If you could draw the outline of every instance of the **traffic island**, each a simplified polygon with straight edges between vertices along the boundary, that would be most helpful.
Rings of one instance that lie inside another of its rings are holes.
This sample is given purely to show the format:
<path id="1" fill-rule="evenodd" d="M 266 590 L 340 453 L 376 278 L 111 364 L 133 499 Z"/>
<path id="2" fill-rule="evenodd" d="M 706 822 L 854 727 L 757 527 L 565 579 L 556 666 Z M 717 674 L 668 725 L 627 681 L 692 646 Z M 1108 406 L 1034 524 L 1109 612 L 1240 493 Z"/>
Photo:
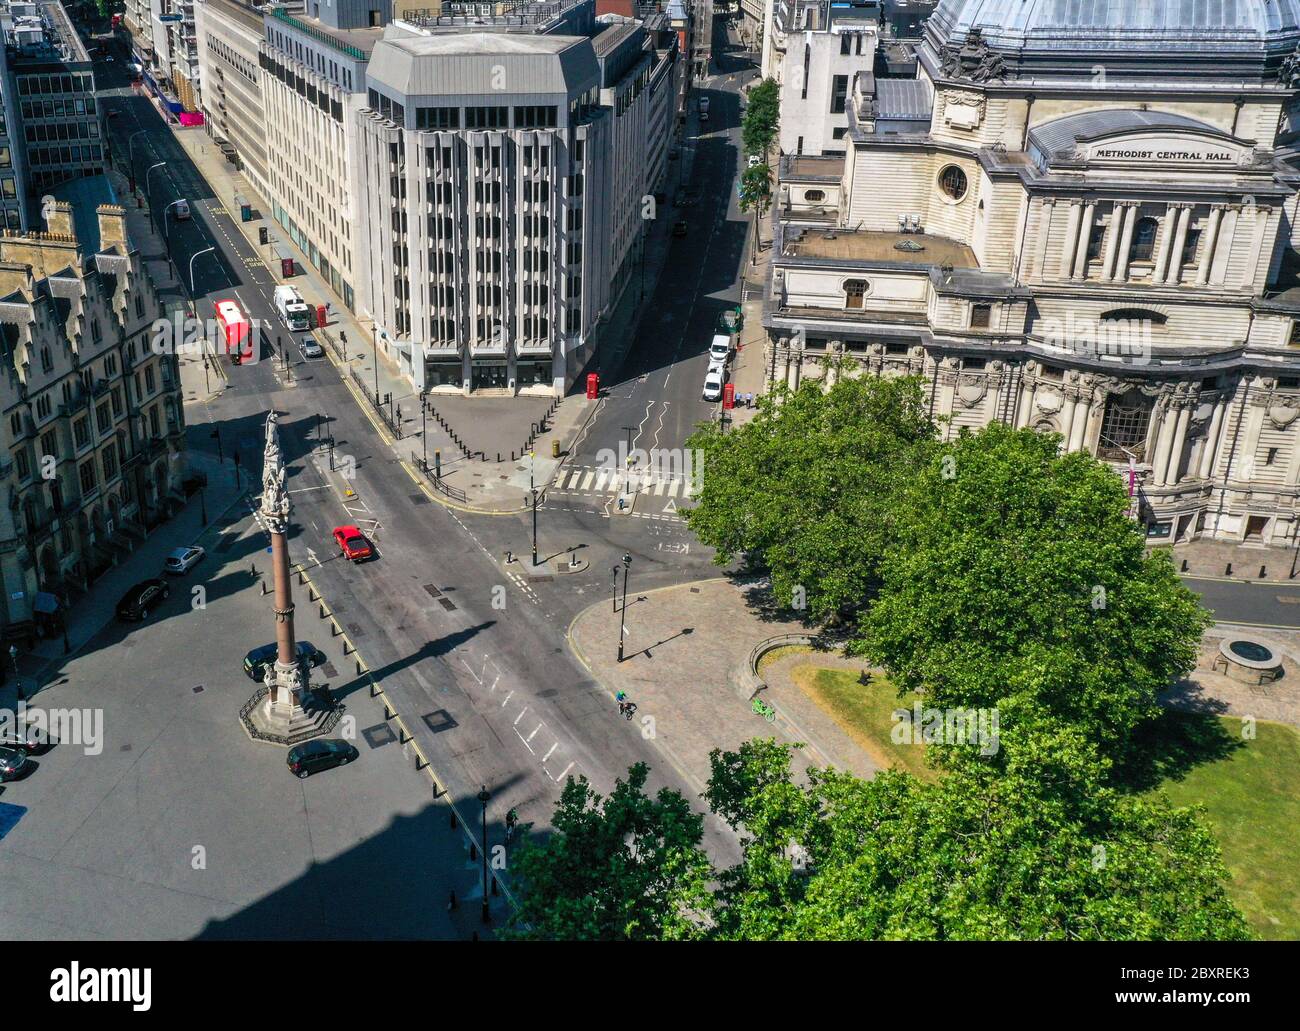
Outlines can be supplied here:
<path id="1" fill-rule="evenodd" d="M 278 701 L 272 688 L 264 683 L 254 694 L 240 711 L 240 722 L 250 739 L 257 742 L 287 747 L 330 733 L 337 725 L 345 711 L 345 706 L 335 701 L 329 689 L 305 689 L 298 695 L 285 700 L 283 691 Z"/>

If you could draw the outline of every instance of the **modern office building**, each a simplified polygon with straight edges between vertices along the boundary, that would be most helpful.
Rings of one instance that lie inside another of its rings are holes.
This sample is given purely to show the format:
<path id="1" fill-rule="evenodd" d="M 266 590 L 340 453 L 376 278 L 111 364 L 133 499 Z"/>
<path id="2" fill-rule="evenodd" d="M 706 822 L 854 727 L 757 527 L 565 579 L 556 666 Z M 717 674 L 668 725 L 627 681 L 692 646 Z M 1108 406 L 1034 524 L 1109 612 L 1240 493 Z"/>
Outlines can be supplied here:
<path id="1" fill-rule="evenodd" d="M 811 26 L 798 33 L 783 36 L 784 58 L 781 66 L 779 144 L 782 153 L 815 155 L 843 151 L 848 127 L 847 104 L 850 84 L 859 72 L 871 73 L 875 64 L 880 28 L 880 6 L 874 3 L 842 8 L 825 0 L 822 4 L 805 6 L 804 11 L 812 17 Z"/>
<path id="2" fill-rule="evenodd" d="M 175 354 L 157 354 L 152 347 L 152 326 L 162 310 L 142 260 L 125 235 L 125 211 L 117 205 L 98 206 L 92 248 L 78 241 L 72 206 L 58 201 L 47 206 L 47 230 L 0 234 L 0 487 L 5 503 L 0 505 L 0 623 L 30 620 L 38 591 L 70 600 L 181 504 L 185 464 L 182 395 Z"/>
<path id="3" fill-rule="evenodd" d="M 243 173 L 265 198 L 271 195 L 269 176 L 270 154 L 263 101 L 263 77 L 261 49 L 265 39 L 264 14 L 241 0 L 197 0 L 194 7 L 201 81 L 204 85 L 200 105 L 206 130 L 211 137 L 231 143 L 237 149 Z"/>
<path id="4" fill-rule="evenodd" d="M 1061 433 L 1065 449 L 1087 451 L 1137 474 L 1136 507 L 1154 540 L 1185 541 L 1202 535 L 1261 544 L 1300 544 L 1300 252 L 1296 96 L 1300 81 L 1300 2 L 1245 0 L 1226 5 L 1163 5 L 1138 19 L 1122 5 L 1024 5 L 1015 0 L 943 0 L 926 25 L 912 92 L 895 94 L 865 71 L 851 83 L 846 154 L 781 160 L 771 276 L 766 308 L 768 380 L 796 386 L 807 376 L 921 375 L 946 435 L 995 420 Z"/>
<path id="5" fill-rule="evenodd" d="M 62 5 L 56 2 L 11 2 L 0 6 L 0 29 L 4 36 L 3 78 L 0 82 L 4 124 L 0 133 L 0 203 L 9 229 L 35 225 L 41 196 L 57 184 L 81 177 L 101 174 L 106 163 L 91 62 Z"/>

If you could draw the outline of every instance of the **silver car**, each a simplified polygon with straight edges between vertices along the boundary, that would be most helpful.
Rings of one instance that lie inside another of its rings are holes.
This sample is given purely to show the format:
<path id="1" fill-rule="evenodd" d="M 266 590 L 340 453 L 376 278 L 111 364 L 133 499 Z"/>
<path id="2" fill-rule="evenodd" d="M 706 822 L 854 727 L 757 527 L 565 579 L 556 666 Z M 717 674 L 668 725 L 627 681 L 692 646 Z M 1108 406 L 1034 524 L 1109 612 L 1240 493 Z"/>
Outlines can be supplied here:
<path id="1" fill-rule="evenodd" d="M 320 345 L 312 335 L 309 334 L 302 337 L 299 342 L 300 349 L 302 354 L 305 359 L 314 359 L 319 358 L 323 355 L 323 351 Z"/>

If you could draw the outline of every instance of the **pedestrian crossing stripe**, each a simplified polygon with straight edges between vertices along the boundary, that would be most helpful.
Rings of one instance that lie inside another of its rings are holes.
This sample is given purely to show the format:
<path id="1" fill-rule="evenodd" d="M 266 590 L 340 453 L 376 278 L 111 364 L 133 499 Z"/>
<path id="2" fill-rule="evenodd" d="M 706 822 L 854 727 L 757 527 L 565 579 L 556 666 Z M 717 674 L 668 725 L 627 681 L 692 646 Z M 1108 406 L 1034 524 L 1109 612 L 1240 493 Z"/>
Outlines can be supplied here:
<path id="1" fill-rule="evenodd" d="M 626 474 L 604 470 L 578 469 L 562 472 L 551 488 L 556 491 L 610 493 L 633 493 L 648 494 L 657 497 L 693 497 L 694 486 L 690 479 L 680 474 Z"/>

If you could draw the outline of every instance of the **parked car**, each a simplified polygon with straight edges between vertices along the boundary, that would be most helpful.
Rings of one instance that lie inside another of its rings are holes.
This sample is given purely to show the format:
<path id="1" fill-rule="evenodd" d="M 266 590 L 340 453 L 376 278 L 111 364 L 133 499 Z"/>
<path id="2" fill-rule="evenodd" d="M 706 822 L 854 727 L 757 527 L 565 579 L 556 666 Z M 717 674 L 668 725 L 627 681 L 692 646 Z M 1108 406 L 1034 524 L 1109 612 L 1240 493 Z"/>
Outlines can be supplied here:
<path id="1" fill-rule="evenodd" d="M 14 748 L 0 747 L 0 781 L 10 781 L 16 779 L 26 770 L 28 763 L 28 756 L 23 752 Z"/>
<path id="2" fill-rule="evenodd" d="M 674 224 L 673 231 L 673 237 L 685 237 L 688 232 L 688 223 L 684 220 L 679 220 Z"/>
<path id="3" fill-rule="evenodd" d="M 5 726 L 0 732 L 0 748 L 16 751 L 28 756 L 42 754 L 49 748 L 48 736 L 43 732 L 39 732 L 26 725 Z"/>
<path id="4" fill-rule="evenodd" d="M 174 575 L 182 575 L 205 557 L 205 548 L 195 545 L 187 547 L 175 549 L 166 557 L 164 569 L 166 573 Z"/>
<path id="5" fill-rule="evenodd" d="M 709 351 L 710 364 L 724 363 L 731 357 L 731 337 L 726 334 L 715 334 L 712 340 Z"/>
<path id="6" fill-rule="evenodd" d="M 266 668 L 275 662 L 278 649 L 274 642 L 254 649 L 247 653 L 243 661 L 243 667 L 247 676 L 254 681 L 264 680 Z M 308 641 L 298 641 L 296 647 L 299 660 L 307 662 L 313 669 L 327 662 L 327 656 Z"/>
<path id="7" fill-rule="evenodd" d="M 119 620 L 128 621 L 141 621 L 164 600 L 169 596 L 170 588 L 166 581 L 156 578 L 137 583 L 122 596 L 116 607 L 116 615 Z"/>
<path id="8" fill-rule="evenodd" d="M 191 210 L 187 200 L 183 199 L 179 199 L 172 207 L 173 216 L 176 221 L 182 221 L 191 219 Z"/>
<path id="9" fill-rule="evenodd" d="M 285 757 L 289 770 L 302 780 L 309 775 L 349 763 L 359 756 L 359 752 L 352 744 L 340 739 L 314 739 L 291 748 Z"/>
<path id="10" fill-rule="evenodd" d="M 374 551 L 369 541 L 357 526 L 340 526 L 333 529 L 332 535 L 344 558 L 354 562 L 374 557 Z"/>
<path id="11" fill-rule="evenodd" d="M 300 338 L 299 343 L 300 351 L 305 359 L 316 359 L 322 357 L 323 353 L 322 347 L 313 335 L 307 334 Z"/>
<path id="12" fill-rule="evenodd" d="M 720 363 L 714 363 L 709 366 L 707 371 L 702 395 L 703 400 L 712 402 L 717 401 L 721 398 L 725 379 L 725 366 Z"/>

